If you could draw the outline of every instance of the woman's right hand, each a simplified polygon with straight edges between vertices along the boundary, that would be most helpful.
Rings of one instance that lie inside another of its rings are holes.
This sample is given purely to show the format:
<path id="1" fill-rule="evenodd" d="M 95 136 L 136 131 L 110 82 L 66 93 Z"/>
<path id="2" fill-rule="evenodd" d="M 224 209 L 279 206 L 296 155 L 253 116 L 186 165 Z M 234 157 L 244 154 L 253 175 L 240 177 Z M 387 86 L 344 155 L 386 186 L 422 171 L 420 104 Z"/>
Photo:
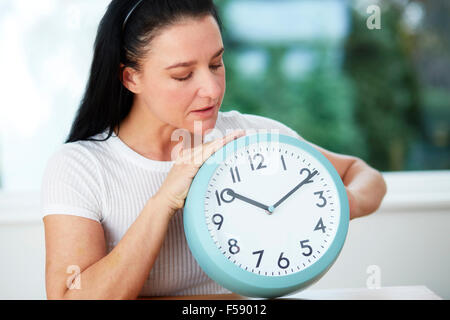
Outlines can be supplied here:
<path id="1" fill-rule="evenodd" d="M 198 146 L 190 149 L 181 149 L 178 156 L 173 166 L 165 180 L 156 194 L 155 197 L 161 199 L 164 203 L 170 207 L 172 216 L 178 209 L 183 208 L 191 184 L 199 169 L 207 159 L 226 144 L 240 137 L 245 135 L 245 130 L 237 130 L 226 136 Z"/>

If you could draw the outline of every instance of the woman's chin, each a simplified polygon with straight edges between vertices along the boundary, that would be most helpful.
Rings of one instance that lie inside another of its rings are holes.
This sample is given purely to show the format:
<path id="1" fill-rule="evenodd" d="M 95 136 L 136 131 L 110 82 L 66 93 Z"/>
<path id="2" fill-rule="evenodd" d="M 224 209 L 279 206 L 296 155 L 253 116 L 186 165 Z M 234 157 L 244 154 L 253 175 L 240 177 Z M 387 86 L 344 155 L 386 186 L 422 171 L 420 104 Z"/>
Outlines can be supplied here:
<path id="1" fill-rule="evenodd" d="M 200 135 L 201 134 L 203 136 L 209 133 L 215 128 L 217 120 L 217 115 L 210 118 L 203 120 L 195 120 L 189 127 L 189 132 L 192 134 L 196 135 Z"/>

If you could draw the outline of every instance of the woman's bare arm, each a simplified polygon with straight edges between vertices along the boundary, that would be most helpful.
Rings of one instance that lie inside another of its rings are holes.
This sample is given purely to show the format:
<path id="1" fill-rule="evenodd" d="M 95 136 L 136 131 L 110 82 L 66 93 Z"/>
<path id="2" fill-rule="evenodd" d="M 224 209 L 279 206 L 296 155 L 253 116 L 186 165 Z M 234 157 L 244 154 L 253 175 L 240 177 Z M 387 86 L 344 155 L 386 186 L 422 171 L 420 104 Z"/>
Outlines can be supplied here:
<path id="1" fill-rule="evenodd" d="M 331 162 L 342 179 L 347 191 L 350 205 L 350 218 L 352 219 L 365 216 L 376 211 L 379 207 L 387 191 L 387 187 L 383 177 L 380 172 L 370 166 L 362 160 L 356 157 L 334 153 L 312 144 L 316 148 Z"/>
<path id="2" fill-rule="evenodd" d="M 137 298 L 159 253 L 165 237 L 169 223 L 174 213 L 179 209 L 183 208 L 185 200 L 192 182 L 202 164 L 215 152 L 229 142 L 243 135 L 244 131 L 238 130 L 222 138 L 203 144 L 192 149 L 181 150 L 173 166 L 156 195 L 150 198 L 138 217 L 119 242 L 110 253 L 106 254 L 103 228 L 98 222 L 84 218 L 64 215 L 50 215 L 44 218 L 46 238 L 46 270 L 47 298 L 52 299 L 133 299 Z M 67 285 L 67 280 L 71 275 L 66 273 L 69 266 L 78 266 L 80 271 L 79 278 L 73 282 L 74 288 L 70 290 L 71 284 Z M 81 289 L 76 289 L 79 283 Z"/>
<path id="3" fill-rule="evenodd" d="M 106 255 L 106 250 L 103 227 L 98 222 L 85 218 L 66 215 L 49 215 L 44 218 L 46 241 L 46 283 L 48 299 L 133 299 L 137 298 L 160 251 L 171 216 L 170 208 L 153 196 L 148 202 L 136 220 L 130 227 L 118 244 L 110 253 Z M 77 269 L 81 272 L 78 279 L 70 279 L 71 275 L 68 271 Z"/>

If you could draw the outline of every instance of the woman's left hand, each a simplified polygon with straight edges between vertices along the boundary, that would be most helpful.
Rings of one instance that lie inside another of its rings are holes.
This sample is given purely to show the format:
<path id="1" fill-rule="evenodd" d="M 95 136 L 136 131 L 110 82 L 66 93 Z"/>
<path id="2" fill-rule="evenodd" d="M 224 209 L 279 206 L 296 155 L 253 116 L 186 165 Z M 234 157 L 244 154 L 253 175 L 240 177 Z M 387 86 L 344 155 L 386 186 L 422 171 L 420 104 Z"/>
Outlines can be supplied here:
<path id="1" fill-rule="evenodd" d="M 362 216 L 362 215 L 359 208 L 358 201 L 357 197 L 355 196 L 353 191 L 346 187 L 347 195 L 349 204 L 350 218 L 351 219 Z"/>

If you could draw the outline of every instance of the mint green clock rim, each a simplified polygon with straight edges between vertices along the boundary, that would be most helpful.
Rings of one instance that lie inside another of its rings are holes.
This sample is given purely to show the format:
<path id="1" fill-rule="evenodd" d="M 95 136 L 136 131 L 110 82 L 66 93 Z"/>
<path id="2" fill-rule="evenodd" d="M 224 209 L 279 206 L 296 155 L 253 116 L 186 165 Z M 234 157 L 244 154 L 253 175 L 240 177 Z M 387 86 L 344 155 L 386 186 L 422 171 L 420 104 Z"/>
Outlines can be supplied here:
<path id="1" fill-rule="evenodd" d="M 244 296 L 269 298 L 282 296 L 299 290 L 318 280 L 332 265 L 337 258 L 344 244 L 347 234 L 349 222 L 349 208 L 347 195 L 342 180 L 331 163 L 317 150 L 307 143 L 286 135 L 276 134 L 257 134 L 249 136 L 244 136 L 229 143 L 209 158 L 199 170 L 192 183 L 185 202 L 183 213 L 184 227 L 187 243 L 194 257 L 205 273 L 213 280 L 229 290 Z M 328 171 L 337 187 L 341 206 L 340 219 L 336 235 L 329 248 L 318 261 L 306 268 L 292 274 L 281 276 L 265 276 L 246 271 L 242 269 L 224 256 L 211 239 L 204 217 L 204 201 L 208 185 L 219 164 L 236 151 L 251 144 L 266 141 L 276 141 L 298 147 L 315 157 Z"/>

